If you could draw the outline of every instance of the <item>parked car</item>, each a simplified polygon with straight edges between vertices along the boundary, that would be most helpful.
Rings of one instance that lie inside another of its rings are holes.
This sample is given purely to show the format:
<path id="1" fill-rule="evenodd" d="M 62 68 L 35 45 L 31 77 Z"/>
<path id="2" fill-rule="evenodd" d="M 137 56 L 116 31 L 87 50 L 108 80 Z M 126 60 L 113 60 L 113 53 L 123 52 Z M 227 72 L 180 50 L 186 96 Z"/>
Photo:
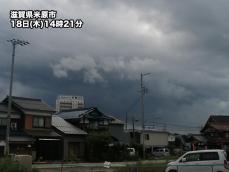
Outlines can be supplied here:
<path id="1" fill-rule="evenodd" d="M 176 161 L 168 163 L 167 167 L 165 172 L 229 172 L 229 166 L 227 160 L 227 155 L 225 151 L 223 150 L 201 150 L 197 151 L 190 151 L 186 153 L 176 160 Z"/>
<path id="2" fill-rule="evenodd" d="M 130 156 L 135 156 L 135 148 L 127 148 L 128 151 Z"/>
<path id="3" fill-rule="evenodd" d="M 164 156 L 168 156 L 169 154 L 169 149 L 167 148 L 159 148 L 155 149 L 152 153 L 153 156 L 159 157 Z"/>

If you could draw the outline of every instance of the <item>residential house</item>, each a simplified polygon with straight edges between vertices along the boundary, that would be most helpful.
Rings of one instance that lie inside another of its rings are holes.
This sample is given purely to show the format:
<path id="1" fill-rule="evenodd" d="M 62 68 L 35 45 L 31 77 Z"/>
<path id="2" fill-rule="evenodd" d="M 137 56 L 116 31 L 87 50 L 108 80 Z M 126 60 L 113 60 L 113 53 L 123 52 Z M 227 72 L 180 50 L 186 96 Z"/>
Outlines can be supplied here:
<path id="1" fill-rule="evenodd" d="M 143 136 L 142 134 L 141 137 L 141 145 L 143 142 L 143 138 L 144 140 L 145 149 L 149 151 L 153 151 L 154 148 L 161 147 L 167 147 L 168 145 L 168 132 L 164 131 L 150 130 L 144 130 Z"/>
<path id="2" fill-rule="evenodd" d="M 89 133 L 92 131 L 106 131 L 110 132 L 111 136 L 113 137 L 114 141 L 121 143 L 126 143 L 125 134 L 124 131 L 124 123 L 120 120 L 112 116 L 108 115 L 106 115 L 94 107 L 90 108 L 86 108 L 78 109 L 67 110 L 60 112 L 57 113 L 58 116 L 69 122 L 75 126 Z"/>
<path id="3" fill-rule="evenodd" d="M 31 145 L 32 145 L 33 141 L 32 137 L 25 133 L 23 129 L 23 124 L 21 115 L 20 111 L 19 111 L 14 108 L 12 108 L 11 113 L 10 133 L 9 141 L 10 147 L 10 153 L 23 153 L 30 154 L 32 153 L 30 149 Z M 6 132 L 8 107 L 6 103 L 0 103 L 0 156 L 3 156 L 5 151 L 6 141 L 5 143 L 6 137 Z"/>
<path id="4" fill-rule="evenodd" d="M 87 134 L 86 132 L 80 129 L 66 121 L 62 118 L 58 116 L 54 115 L 52 117 L 52 125 L 55 129 L 55 131 L 61 135 L 63 140 L 63 160 L 67 161 L 70 160 L 76 160 L 83 159 L 85 154 L 85 138 Z"/>
<path id="5" fill-rule="evenodd" d="M 129 144 L 129 134 L 126 132 L 124 132 L 124 122 L 117 118 L 113 116 L 109 116 L 111 115 L 108 116 L 112 119 L 109 124 L 109 131 L 114 138 L 117 138 L 118 142 L 122 144 L 127 144 L 125 145 Z"/>
<path id="6" fill-rule="evenodd" d="M 215 115 L 211 115 L 208 119 L 205 125 L 201 131 L 202 134 L 206 137 L 207 141 L 207 147 L 210 148 L 217 148 L 224 149 L 228 151 L 229 149 L 229 116 Z"/>
<path id="7" fill-rule="evenodd" d="M 163 147 L 167 147 L 168 145 L 168 139 L 169 133 L 165 131 L 153 130 L 144 130 L 143 134 L 142 131 L 143 130 L 134 130 L 134 134 L 132 130 L 129 130 L 132 140 L 134 135 L 134 142 L 142 145 L 144 140 L 144 144 L 146 152 L 150 153 L 151 152 L 155 149 L 153 148 Z"/>
<path id="8" fill-rule="evenodd" d="M 55 132 L 51 125 L 52 115 L 56 111 L 40 99 L 27 98 L 19 97 L 12 97 L 12 115 L 11 115 L 10 150 L 11 153 L 19 153 L 17 152 L 24 153 L 31 153 L 33 157 L 33 160 L 58 160 L 62 159 L 62 145 L 61 135 Z M 3 129 L 3 133 L 5 132 L 5 123 L 4 121 L 7 114 L 7 110 L 6 110 L 8 103 L 8 96 L 1 103 L 1 117 Z M 4 142 L 5 135 L 3 134 L 2 140 Z"/>
<path id="9" fill-rule="evenodd" d="M 190 137 L 190 141 L 192 146 L 192 150 L 198 150 L 207 149 L 207 140 L 203 135 L 199 134 L 193 134 L 189 135 Z"/>

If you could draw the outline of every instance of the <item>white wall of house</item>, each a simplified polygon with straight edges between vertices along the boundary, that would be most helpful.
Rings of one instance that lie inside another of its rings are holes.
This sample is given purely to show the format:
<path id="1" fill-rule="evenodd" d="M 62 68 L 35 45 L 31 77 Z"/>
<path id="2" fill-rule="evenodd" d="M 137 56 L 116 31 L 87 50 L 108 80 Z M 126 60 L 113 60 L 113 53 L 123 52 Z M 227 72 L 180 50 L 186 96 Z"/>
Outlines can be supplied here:
<path id="1" fill-rule="evenodd" d="M 144 134 L 144 145 L 147 147 L 162 146 L 168 146 L 168 134 L 167 132 L 159 131 L 145 131 Z M 141 134 L 141 145 L 143 142 L 143 138 Z"/>

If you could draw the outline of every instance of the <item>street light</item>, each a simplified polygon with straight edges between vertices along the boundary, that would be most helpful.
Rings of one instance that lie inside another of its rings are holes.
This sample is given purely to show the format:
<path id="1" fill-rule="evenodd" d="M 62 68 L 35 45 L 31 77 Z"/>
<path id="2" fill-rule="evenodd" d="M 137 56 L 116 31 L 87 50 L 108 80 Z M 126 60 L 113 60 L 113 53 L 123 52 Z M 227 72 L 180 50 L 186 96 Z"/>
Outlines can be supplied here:
<path id="1" fill-rule="evenodd" d="M 141 73 L 141 81 L 140 79 L 141 85 L 141 91 L 140 89 L 141 95 L 141 106 L 142 122 L 142 136 L 143 152 L 143 160 L 145 157 L 145 151 L 144 138 L 145 140 L 144 135 L 144 128 L 145 130 L 144 121 L 144 96 L 146 92 L 147 89 L 143 86 L 143 77 L 152 74 L 150 73 Z"/>
<path id="2" fill-rule="evenodd" d="M 13 81 L 14 65 L 15 51 L 16 45 L 24 46 L 29 44 L 29 42 L 17 39 L 13 39 L 9 40 L 6 40 L 11 43 L 13 48 L 12 55 L 11 71 L 10 80 L 10 86 L 8 100 L 8 106 L 7 121 L 6 136 L 6 140 L 5 155 L 9 155 L 9 145 L 10 129 L 10 119 L 11 115 L 12 101 L 12 91 Z"/>

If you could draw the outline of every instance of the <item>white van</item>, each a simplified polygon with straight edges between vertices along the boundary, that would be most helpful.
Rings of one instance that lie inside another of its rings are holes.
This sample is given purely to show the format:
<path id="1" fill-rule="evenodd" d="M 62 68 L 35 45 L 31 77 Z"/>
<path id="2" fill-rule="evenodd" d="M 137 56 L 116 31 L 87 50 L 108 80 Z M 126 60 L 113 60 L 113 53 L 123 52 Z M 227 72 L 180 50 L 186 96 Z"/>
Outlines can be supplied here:
<path id="1" fill-rule="evenodd" d="M 168 163 L 167 167 L 165 171 L 166 172 L 229 172 L 229 168 L 227 160 L 227 155 L 225 151 L 223 150 L 201 150 L 199 151 L 191 151 L 186 153 L 177 160 L 173 162 Z"/>

